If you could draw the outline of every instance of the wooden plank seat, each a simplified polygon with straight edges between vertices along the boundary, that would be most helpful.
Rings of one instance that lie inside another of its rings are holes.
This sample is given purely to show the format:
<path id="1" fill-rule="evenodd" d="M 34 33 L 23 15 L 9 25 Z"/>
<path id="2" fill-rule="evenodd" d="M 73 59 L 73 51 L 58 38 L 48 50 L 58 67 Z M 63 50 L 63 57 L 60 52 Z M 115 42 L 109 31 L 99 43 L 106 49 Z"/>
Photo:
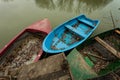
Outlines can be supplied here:
<path id="1" fill-rule="evenodd" d="M 82 31 L 83 30 L 79 31 L 75 28 L 73 28 L 73 27 L 69 25 L 65 25 L 66 28 L 71 31 L 80 36 L 84 38 L 86 37 L 86 34 Z"/>
<path id="2" fill-rule="evenodd" d="M 92 28 L 94 28 L 95 24 L 92 24 L 90 20 L 83 19 L 79 18 L 77 18 L 77 20 L 91 27 Z"/>

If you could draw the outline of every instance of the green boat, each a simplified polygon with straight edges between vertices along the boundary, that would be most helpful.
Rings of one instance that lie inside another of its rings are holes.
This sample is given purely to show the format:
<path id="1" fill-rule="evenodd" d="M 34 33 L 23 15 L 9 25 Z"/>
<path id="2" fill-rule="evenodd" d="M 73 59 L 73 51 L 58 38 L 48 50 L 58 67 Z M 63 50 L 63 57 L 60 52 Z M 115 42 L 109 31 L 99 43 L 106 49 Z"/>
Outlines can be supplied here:
<path id="1" fill-rule="evenodd" d="M 90 79 L 87 80 L 120 80 L 120 68 L 114 71 L 112 71 L 107 74 L 97 77 Z"/>
<path id="2" fill-rule="evenodd" d="M 70 66 L 70 67 L 74 80 L 87 80 L 96 78 L 101 76 L 105 76 L 105 75 L 110 73 L 112 70 L 113 72 L 115 71 L 119 69 L 120 69 L 120 30 L 119 28 L 115 28 L 117 29 L 114 29 L 104 32 L 93 37 L 87 40 L 82 44 L 78 46 L 78 47 L 74 49 L 67 55 L 67 59 Z M 116 75 L 120 77 L 120 75 L 119 75 L 115 73 Z M 97 78 L 96 80 L 98 80 Z"/>

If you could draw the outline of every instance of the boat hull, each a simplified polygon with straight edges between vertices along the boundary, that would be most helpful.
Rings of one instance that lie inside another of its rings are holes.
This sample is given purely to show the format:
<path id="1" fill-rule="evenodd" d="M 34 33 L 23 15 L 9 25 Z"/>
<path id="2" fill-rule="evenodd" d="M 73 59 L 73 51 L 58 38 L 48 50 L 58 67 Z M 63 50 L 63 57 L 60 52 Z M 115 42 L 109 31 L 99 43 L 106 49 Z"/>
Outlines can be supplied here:
<path id="1" fill-rule="evenodd" d="M 116 29 L 115 29 L 108 31 L 105 32 L 97 35 L 96 36 L 91 38 L 87 40 L 82 44 L 80 45 L 75 49 L 71 52 L 70 53 L 67 57 L 68 63 L 70 64 L 70 68 L 73 76 L 75 80 L 85 80 L 93 78 L 100 76 L 105 75 L 112 71 L 116 71 L 115 70 L 120 68 L 120 58 L 116 55 L 111 52 L 110 51 L 106 46 L 108 47 L 108 45 L 115 49 L 119 54 L 120 50 L 120 33 L 119 35 L 120 29 L 118 28 Z M 96 40 L 96 37 L 98 37 L 103 40 L 106 44 L 109 44 L 105 46 L 100 43 Z M 117 30 L 118 32 L 115 31 Z"/>
<path id="2" fill-rule="evenodd" d="M 15 37 L 6 45 L 5 46 L 2 50 L 1 48 L 0 57 L 0 62 L 1 66 L 0 68 L 3 69 L 3 74 L 4 72 L 8 67 L 11 68 L 16 68 L 26 64 L 31 64 L 29 63 L 37 62 L 40 58 L 43 52 L 42 47 L 41 49 L 42 43 L 47 34 L 51 31 L 51 27 L 50 23 L 48 19 L 43 19 L 45 20 L 41 20 L 35 23 L 30 26 L 29 26 L 22 31 Z"/>
<path id="3" fill-rule="evenodd" d="M 61 25 L 58 26 L 52 31 L 50 33 L 45 39 L 43 43 L 43 46 L 42 47 L 45 52 L 50 53 L 58 53 L 67 51 L 77 46 L 86 40 L 93 32 L 97 27 L 99 23 L 99 20 L 92 20 L 88 18 L 84 15 L 79 15 L 81 16 L 78 16 L 66 22 Z"/>

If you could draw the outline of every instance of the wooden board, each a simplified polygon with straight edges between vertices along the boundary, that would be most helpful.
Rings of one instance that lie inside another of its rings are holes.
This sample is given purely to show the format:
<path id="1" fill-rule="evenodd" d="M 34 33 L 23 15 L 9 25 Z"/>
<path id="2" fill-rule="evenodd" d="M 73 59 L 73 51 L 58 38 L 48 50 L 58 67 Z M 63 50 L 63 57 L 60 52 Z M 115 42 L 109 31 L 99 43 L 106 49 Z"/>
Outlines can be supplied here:
<path id="1" fill-rule="evenodd" d="M 120 58 L 120 52 L 119 52 L 112 47 L 108 44 L 98 37 L 95 37 L 95 40 L 98 42 L 108 50 L 114 55 L 119 58 Z"/>
<path id="2" fill-rule="evenodd" d="M 31 65 L 23 66 L 18 72 L 17 79 L 20 80 L 72 80 L 72 77 L 70 73 L 68 63 L 66 59 L 65 58 L 64 54 L 58 54 L 53 56 L 52 56 L 42 60 L 35 63 L 29 64 Z"/>
<path id="3" fill-rule="evenodd" d="M 102 57 L 101 59 L 104 60 L 111 61 L 116 60 L 116 57 L 111 53 L 103 46 L 100 44 L 96 42 L 94 45 L 93 43 L 93 45 L 95 49 Z M 95 55 L 95 54 L 94 53 L 94 55 Z M 100 59 L 100 58 L 99 57 L 99 59 Z"/>
<path id="4" fill-rule="evenodd" d="M 120 31 L 119 30 L 115 30 L 116 33 L 120 34 Z"/>

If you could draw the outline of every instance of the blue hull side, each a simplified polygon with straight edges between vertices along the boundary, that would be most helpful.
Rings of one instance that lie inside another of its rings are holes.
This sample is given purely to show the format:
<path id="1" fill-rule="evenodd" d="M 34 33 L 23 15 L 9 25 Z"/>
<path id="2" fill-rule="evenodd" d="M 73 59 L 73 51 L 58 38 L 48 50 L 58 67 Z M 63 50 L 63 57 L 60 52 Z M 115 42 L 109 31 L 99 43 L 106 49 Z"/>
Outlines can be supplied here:
<path id="1" fill-rule="evenodd" d="M 93 32 L 97 27 L 99 23 L 99 20 L 92 20 L 88 18 L 84 15 L 80 15 L 80 16 L 74 18 L 66 22 L 61 25 L 60 25 L 57 27 L 49 34 L 48 35 L 45 39 L 43 43 L 43 46 L 42 47 L 45 52 L 50 53 L 58 53 L 67 51 L 79 45 L 85 41 Z"/>

